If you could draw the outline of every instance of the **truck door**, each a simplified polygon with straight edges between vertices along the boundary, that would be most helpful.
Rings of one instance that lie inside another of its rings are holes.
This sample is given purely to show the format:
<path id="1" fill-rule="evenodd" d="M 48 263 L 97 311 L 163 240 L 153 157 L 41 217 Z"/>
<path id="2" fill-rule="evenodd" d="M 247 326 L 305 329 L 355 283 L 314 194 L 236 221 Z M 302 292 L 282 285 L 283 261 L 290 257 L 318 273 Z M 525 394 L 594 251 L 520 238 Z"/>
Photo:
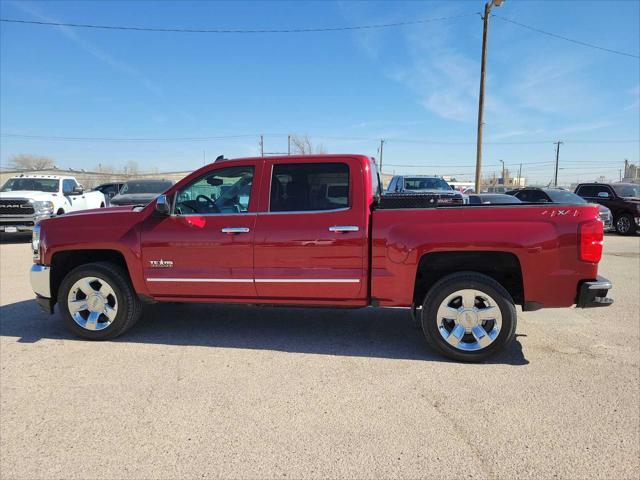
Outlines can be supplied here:
<path id="1" fill-rule="evenodd" d="M 257 297 L 253 281 L 253 242 L 256 217 L 254 202 L 257 206 L 255 175 L 259 174 L 260 165 L 255 162 L 248 162 L 241 165 L 223 166 L 210 170 L 169 196 L 173 203 L 171 215 L 162 217 L 151 216 L 144 224 L 141 239 L 144 274 L 147 287 L 153 296 L 201 297 L 246 299 Z"/>
<path id="2" fill-rule="evenodd" d="M 254 272 L 257 292 L 260 298 L 283 299 L 297 299 L 305 302 L 337 300 L 351 301 L 366 298 L 366 208 L 364 203 L 362 166 L 354 159 L 346 158 L 331 162 L 297 159 L 275 159 L 266 163 L 263 178 L 263 207 L 257 217 L 254 244 Z"/>

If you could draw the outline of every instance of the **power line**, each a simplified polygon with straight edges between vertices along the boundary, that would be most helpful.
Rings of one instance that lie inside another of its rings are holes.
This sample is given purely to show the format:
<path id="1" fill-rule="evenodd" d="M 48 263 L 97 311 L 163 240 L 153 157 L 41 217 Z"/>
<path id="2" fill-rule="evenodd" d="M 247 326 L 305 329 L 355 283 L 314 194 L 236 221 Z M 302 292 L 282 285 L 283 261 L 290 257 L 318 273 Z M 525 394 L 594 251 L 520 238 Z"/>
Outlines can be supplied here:
<path id="1" fill-rule="evenodd" d="M 171 137 L 140 138 L 132 137 L 95 137 L 73 136 L 31 135 L 11 133 L 1 133 L 0 136 L 10 138 L 37 139 L 63 141 L 85 141 L 108 142 L 191 142 L 240 138 L 260 137 L 260 133 L 217 136 Z M 427 140 L 385 137 L 385 143 L 410 143 L 430 145 L 475 145 L 474 141 L 449 141 Z M 636 143 L 640 143 L 640 139 L 629 140 L 625 139 L 613 140 L 607 139 L 603 140 L 567 140 L 566 143 L 583 144 Z M 506 141 L 483 142 L 492 145 L 519 145 L 552 144 L 554 140 Z M 365 137 L 342 137 L 317 135 L 312 137 L 320 139 L 375 142 L 379 142 L 381 138 Z M 286 137 L 290 134 L 280 133 L 262 134 L 266 137 Z"/>
<path id="2" fill-rule="evenodd" d="M 574 39 L 550 32 L 534 27 L 494 14 L 493 16 L 503 21 L 508 22 L 535 32 L 570 42 L 575 44 L 616 54 L 640 59 L 640 55 L 620 51 L 603 47 L 593 44 Z"/>
<path id="3" fill-rule="evenodd" d="M 250 34 L 273 33 L 302 33 L 325 32 L 377 29 L 389 28 L 423 24 L 431 22 L 474 16 L 478 13 L 469 13 L 458 15 L 440 17 L 428 18 L 417 20 L 379 24 L 357 25 L 353 26 L 333 27 L 292 28 L 282 29 L 222 29 L 218 28 L 210 29 L 172 28 L 106 25 L 70 23 L 0 18 L 0 21 L 8 23 L 66 27 L 109 30 L 153 32 L 176 33 L 203 33 L 226 34 Z"/>
<path id="4" fill-rule="evenodd" d="M 201 141 L 227 139 L 256 137 L 260 134 L 248 134 L 221 136 L 187 137 L 167 137 L 145 138 L 121 137 L 90 137 L 68 136 L 25 135 L 21 134 L 3 133 L 0 136 L 11 138 L 34 139 L 68 141 L 86 141 L 109 142 L 182 142 Z"/>

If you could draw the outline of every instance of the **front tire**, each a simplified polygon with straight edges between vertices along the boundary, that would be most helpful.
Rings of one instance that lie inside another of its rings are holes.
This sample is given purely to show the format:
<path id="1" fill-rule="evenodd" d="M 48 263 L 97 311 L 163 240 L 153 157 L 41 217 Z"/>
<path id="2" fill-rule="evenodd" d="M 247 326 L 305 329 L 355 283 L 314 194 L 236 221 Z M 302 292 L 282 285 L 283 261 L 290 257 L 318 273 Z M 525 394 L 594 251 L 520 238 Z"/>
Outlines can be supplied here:
<path id="1" fill-rule="evenodd" d="M 422 327 L 428 345 L 445 356 L 457 361 L 468 362 L 479 362 L 485 360 L 507 346 L 514 339 L 517 322 L 517 315 L 512 297 L 505 288 L 492 278 L 482 274 L 471 272 L 461 272 L 446 276 L 437 282 L 429 291 L 425 298 L 422 310 Z"/>
<path id="2" fill-rule="evenodd" d="M 622 214 L 616 219 L 615 224 L 615 228 L 617 233 L 621 235 L 630 235 L 634 233 L 635 227 L 635 223 L 633 217 L 629 214 Z"/>
<path id="3" fill-rule="evenodd" d="M 142 312 L 141 303 L 132 287 L 127 275 L 121 268 L 111 262 L 95 262 L 77 267 L 67 274 L 61 283 L 58 294 L 58 302 L 61 314 L 66 327 L 77 335 L 90 340 L 104 340 L 114 338 L 122 334 L 134 325 L 140 317 Z"/>

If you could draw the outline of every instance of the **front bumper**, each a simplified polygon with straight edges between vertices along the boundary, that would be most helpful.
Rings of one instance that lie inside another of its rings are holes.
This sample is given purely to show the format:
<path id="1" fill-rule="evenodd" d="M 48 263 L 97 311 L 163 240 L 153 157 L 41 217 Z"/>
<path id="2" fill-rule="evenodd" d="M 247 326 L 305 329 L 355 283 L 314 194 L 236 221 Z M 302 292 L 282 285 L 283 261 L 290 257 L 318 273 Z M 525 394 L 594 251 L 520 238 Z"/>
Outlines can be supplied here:
<path id="1" fill-rule="evenodd" d="M 612 305 L 614 300 L 606 296 L 608 291 L 612 286 L 611 282 L 604 277 L 598 276 L 595 281 L 586 281 L 581 283 L 578 290 L 578 296 L 576 304 L 577 308 L 583 308 L 604 307 Z"/>
<path id="2" fill-rule="evenodd" d="M 603 223 L 603 227 L 604 231 L 609 231 L 613 229 L 613 220 L 611 214 L 600 214 L 600 219 Z"/>
<path id="3" fill-rule="evenodd" d="M 43 219 L 51 217 L 51 214 L 38 214 L 26 215 L 0 215 L 0 232 L 11 233 L 29 232 L 33 231 L 34 225 Z"/>
<path id="4" fill-rule="evenodd" d="M 51 267 L 43 265 L 35 264 L 31 267 L 29 276 L 32 289 L 36 295 L 36 301 L 42 310 L 48 313 L 53 313 L 53 302 L 51 296 L 51 286 L 50 281 Z"/>
<path id="5" fill-rule="evenodd" d="M 2 215 L 0 218 L 0 232 L 13 233 L 32 231 L 36 221 L 36 217 L 33 215 Z"/>

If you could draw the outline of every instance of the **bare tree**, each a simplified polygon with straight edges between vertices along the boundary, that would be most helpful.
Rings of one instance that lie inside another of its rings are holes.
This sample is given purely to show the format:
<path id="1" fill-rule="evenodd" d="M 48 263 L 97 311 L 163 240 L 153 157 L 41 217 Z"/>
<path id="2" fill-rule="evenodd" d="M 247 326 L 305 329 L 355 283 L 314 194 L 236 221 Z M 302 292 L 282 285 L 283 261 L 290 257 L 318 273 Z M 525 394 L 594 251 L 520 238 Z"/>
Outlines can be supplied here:
<path id="1" fill-rule="evenodd" d="M 33 170 L 42 170 L 54 168 L 54 160 L 50 158 L 29 154 L 18 154 L 10 157 L 9 160 L 9 165 L 14 168 L 18 169 Z"/>
<path id="2" fill-rule="evenodd" d="M 126 166 L 123 167 L 123 173 L 127 175 L 134 176 L 138 175 L 139 173 L 139 169 L 138 164 L 135 160 L 132 160 L 128 161 Z"/>
<path id="3" fill-rule="evenodd" d="M 305 134 L 303 136 L 292 134 L 291 139 L 292 153 L 300 155 L 322 154 L 326 153 L 325 147 L 321 144 L 314 146 L 309 136 Z"/>

